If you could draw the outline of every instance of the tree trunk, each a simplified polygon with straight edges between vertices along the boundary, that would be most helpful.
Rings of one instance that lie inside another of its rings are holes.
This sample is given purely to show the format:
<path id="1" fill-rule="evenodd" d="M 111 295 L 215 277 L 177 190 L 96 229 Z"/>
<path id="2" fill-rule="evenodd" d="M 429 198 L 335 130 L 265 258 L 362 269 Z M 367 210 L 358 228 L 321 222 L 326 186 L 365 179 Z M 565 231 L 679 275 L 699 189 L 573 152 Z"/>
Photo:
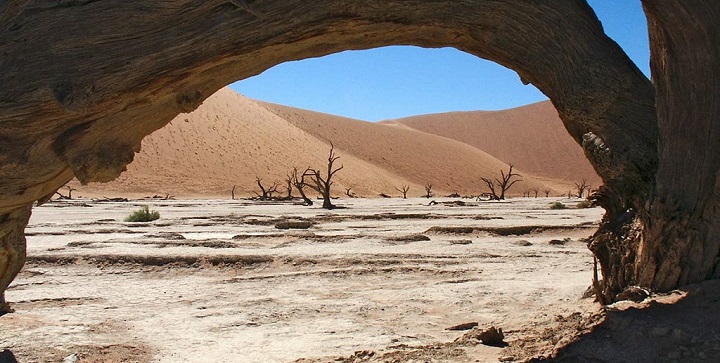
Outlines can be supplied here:
<path id="1" fill-rule="evenodd" d="M 5 299 L 5 292 L 7 288 L 23 267 L 26 257 L 26 242 L 24 234 L 24 229 L 31 215 L 31 207 L 24 207 L 5 214 L 0 217 L 0 316 L 12 311 Z"/>
<path id="2" fill-rule="evenodd" d="M 651 65 L 656 88 L 658 120 L 660 128 L 659 156 L 660 160 L 655 188 L 646 216 L 645 235 L 639 246 L 640 261 L 636 267 L 640 284 L 646 284 L 656 289 L 665 291 L 681 285 L 697 282 L 718 275 L 718 254 L 720 250 L 720 157 L 720 28 L 720 3 L 715 0 L 644 0 L 644 4 L 649 24 L 652 60 Z"/>
<path id="3" fill-rule="evenodd" d="M 307 197 L 303 189 L 303 188 L 296 187 L 296 188 L 301 196 L 301 197 L 303 200 L 305 205 L 310 206 L 312 206 L 314 203 L 311 199 Z"/>
<path id="4" fill-rule="evenodd" d="M 612 302 L 623 289 L 631 285 L 638 285 L 657 291 L 668 291 L 681 286 L 720 276 L 720 164 L 720 31 L 720 4 L 715 0 L 644 0 L 643 4 L 648 18 L 651 44 L 651 65 L 656 91 L 659 132 L 659 162 L 655 182 L 649 194 L 635 198 L 626 205 L 619 203 L 605 203 L 613 205 L 590 246 L 600 263 L 604 278 L 598 285 L 602 302 Z M 606 188 L 600 198 L 613 199 Z"/>
<path id="5" fill-rule="evenodd" d="M 335 207 L 332 203 L 329 197 L 324 197 L 323 200 L 323 206 L 321 206 L 325 209 L 334 209 Z"/>
<path id="6" fill-rule="evenodd" d="M 330 176 L 328 176 L 328 179 L 323 187 L 322 191 L 323 203 L 323 208 L 326 209 L 333 209 L 336 207 L 332 204 L 330 188 L 331 185 L 329 180 Z"/>

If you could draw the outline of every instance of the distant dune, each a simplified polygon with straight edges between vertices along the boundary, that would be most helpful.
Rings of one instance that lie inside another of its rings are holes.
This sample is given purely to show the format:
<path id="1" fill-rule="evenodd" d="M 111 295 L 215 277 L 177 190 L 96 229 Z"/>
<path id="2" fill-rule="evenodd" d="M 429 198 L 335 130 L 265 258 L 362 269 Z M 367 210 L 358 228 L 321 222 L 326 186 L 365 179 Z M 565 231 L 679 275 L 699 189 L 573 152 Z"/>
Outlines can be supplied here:
<path id="1" fill-rule="evenodd" d="M 462 142 L 480 149 L 537 177 L 568 182 L 577 182 L 584 178 L 595 187 L 601 185 L 601 180 L 585 157 L 581 147 L 576 143 L 566 130 L 554 107 L 549 100 L 525 106 L 501 111 L 481 111 L 459 112 L 425 115 L 387 121 L 382 123 L 400 125 L 428 133 L 445 137 Z"/>
<path id="2" fill-rule="evenodd" d="M 335 179 L 334 194 L 341 196 L 348 187 L 358 196 L 375 197 L 382 193 L 399 196 L 395 188 L 405 184 L 410 186 L 409 196 L 421 196 L 424 192 L 423 186 L 430 182 L 439 196 L 455 192 L 466 195 L 479 194 L 487 190 L 479 178 L 494 176 L 502 169 L 507 170 L 507 161 L 514 163 L 524 178 L 511 191 L 516 195 L 533 188 L 552 189 L 554 194 L 565 193 L 574 180 L 586 170 L 572 174 L 572 168 L 581 165 L 576 154 L 568 154 L 558 142 L 561 132 L 548 125 L 534 133 L 547 133 L 546 143 L 552 144 L 542 149 L 523 138 L 516 138 L 518 148 L 532 149 L 513 152 L 511 145 L 504 149 L 495 143 L 484 148 L 481 143 L 457 137 L 462 129 L 461 118 L 453 117 L 447 126 L 450 131 L 443 136 L 441 126 L 442 114 L 395 121 L 391 123 L 372 123 L 252 100 L 225 88 L 209 98 L 194 112 L 177 116 L 170 124 L 147 137 L 143 142 L 141 151 L 120 178 L 108 184 L 73 185 L 78 188 L 74 195 L 93 196 L 146 196 L 170 194 L 179 197 L 229 197 L 231 189 L 236 186 L 236 196 L 251 196 L 257 190 L 256 177 L 262 178 L 264 184 L 281 183 L 293 166 L 303 171 L 306 167 L 325 168 L 331 140 L 340 159 L 336 163 L 344 166 Z M 502 138 L 528 128 L 527 123 L 508 118 L 509 122 L 518 122 L 508 128 L 482 118 L 479 136 L 488 130 Z M 533 156 L 534 149 L 548 154 L 541 157 Z M 556 153 L 558 162 L 566 165 L 558 166 L 551 163 Z"/>

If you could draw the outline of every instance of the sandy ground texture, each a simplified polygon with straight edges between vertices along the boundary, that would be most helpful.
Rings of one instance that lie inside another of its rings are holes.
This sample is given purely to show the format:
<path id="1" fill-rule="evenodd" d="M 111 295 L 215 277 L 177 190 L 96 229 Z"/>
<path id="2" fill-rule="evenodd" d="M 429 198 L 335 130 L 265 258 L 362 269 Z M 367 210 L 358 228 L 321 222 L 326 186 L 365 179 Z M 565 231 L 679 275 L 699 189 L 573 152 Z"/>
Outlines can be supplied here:
<path id="1" fill-rule="evenodd" d="M 297 205 L 243 201 L 142 201 L 122 203 L 101 203 L 81 200 L 52 202 L 36 209 L 28 229 L 28 264 L 6 293 L 17 312 L 0 317 L 0 349 L 10 349 L 21 362 L 60 362 L 74 353 L 79 362 L 464 362 L 539 361 L 548 356 L 564 361 L 711 361 L 720 351 L 720 337 L 713 329 L 720 322 L 715 309 L 720 298 L 718 286 L 708 285 L 653 298 L 639 304 L 623 302 L 605 312 L 582 294 L 591 283 L 592 257 L 582 240 L 593 232 L 602 214 L 601 208 L 572 209 L 577 200 L 562 199 L 571 209 L 551 210 L 552 197 L 491 202 L 442 199 L 432 206 L 427 199 L 349 199 L 336 201 L 345 208 L 331 211 Z M 159 220 L 148 223 L 123 223 L 123 217 L 146 203 L 162 214 Z M 486 346 L 477 339 L 480 332 L 492 326 L 503 329 L 508 347 Z M 462 323 L 478 323 L 471 331 L 446 330 Z M 656 344 L 639 351 L 637 341 Z M 658 310 L 656 304 L 667 304 L 667 310 Z"/>

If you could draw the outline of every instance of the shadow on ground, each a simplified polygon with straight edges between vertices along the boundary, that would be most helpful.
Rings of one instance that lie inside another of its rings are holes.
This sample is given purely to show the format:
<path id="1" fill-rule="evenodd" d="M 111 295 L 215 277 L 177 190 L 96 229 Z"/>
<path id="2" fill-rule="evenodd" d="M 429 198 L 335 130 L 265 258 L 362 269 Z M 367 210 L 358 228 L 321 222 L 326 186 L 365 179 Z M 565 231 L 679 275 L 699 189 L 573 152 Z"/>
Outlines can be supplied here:
<path id="1" fill-rule="evenodd" d="M 701 362 L 717 361 L 720 355 L 720 281 L 716 280 L 694 285 L 640 304 L 623 302 L 608 307 L 603 321 L 568 345 L 556 351 L 555 358 L 537 358 L 531 361 L 544 362 Z"/>

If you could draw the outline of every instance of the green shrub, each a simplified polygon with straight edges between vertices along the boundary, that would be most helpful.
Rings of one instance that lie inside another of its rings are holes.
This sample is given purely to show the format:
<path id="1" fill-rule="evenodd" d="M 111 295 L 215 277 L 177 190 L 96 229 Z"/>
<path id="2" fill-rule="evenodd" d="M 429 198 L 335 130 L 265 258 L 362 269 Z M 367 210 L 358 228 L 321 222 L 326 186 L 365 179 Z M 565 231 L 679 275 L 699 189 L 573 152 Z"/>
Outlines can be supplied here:
<path id="1" fill-rule="evenodd" d="M 159 219 L 161 215 L 156 211 L 150 211 L 149 206 L 146 205 L 139 209 L 133 212 L 127 217 L 125 218 L 124 222 L 147 222 Z"/>
<path id="2" fill-rule="evenodd" d="M 566 209 L 566 205 L 560 202 L 555 202 L 551 204 L 550 209 L 557 210 L 562 209 Z"/>
<path id="3" fill-rule="evenodd" d="M 576 204 L 576 208 L 580 209 L 589 208 L 593 206 L 591 201 L 587 200 L 584 200 Z"/>

